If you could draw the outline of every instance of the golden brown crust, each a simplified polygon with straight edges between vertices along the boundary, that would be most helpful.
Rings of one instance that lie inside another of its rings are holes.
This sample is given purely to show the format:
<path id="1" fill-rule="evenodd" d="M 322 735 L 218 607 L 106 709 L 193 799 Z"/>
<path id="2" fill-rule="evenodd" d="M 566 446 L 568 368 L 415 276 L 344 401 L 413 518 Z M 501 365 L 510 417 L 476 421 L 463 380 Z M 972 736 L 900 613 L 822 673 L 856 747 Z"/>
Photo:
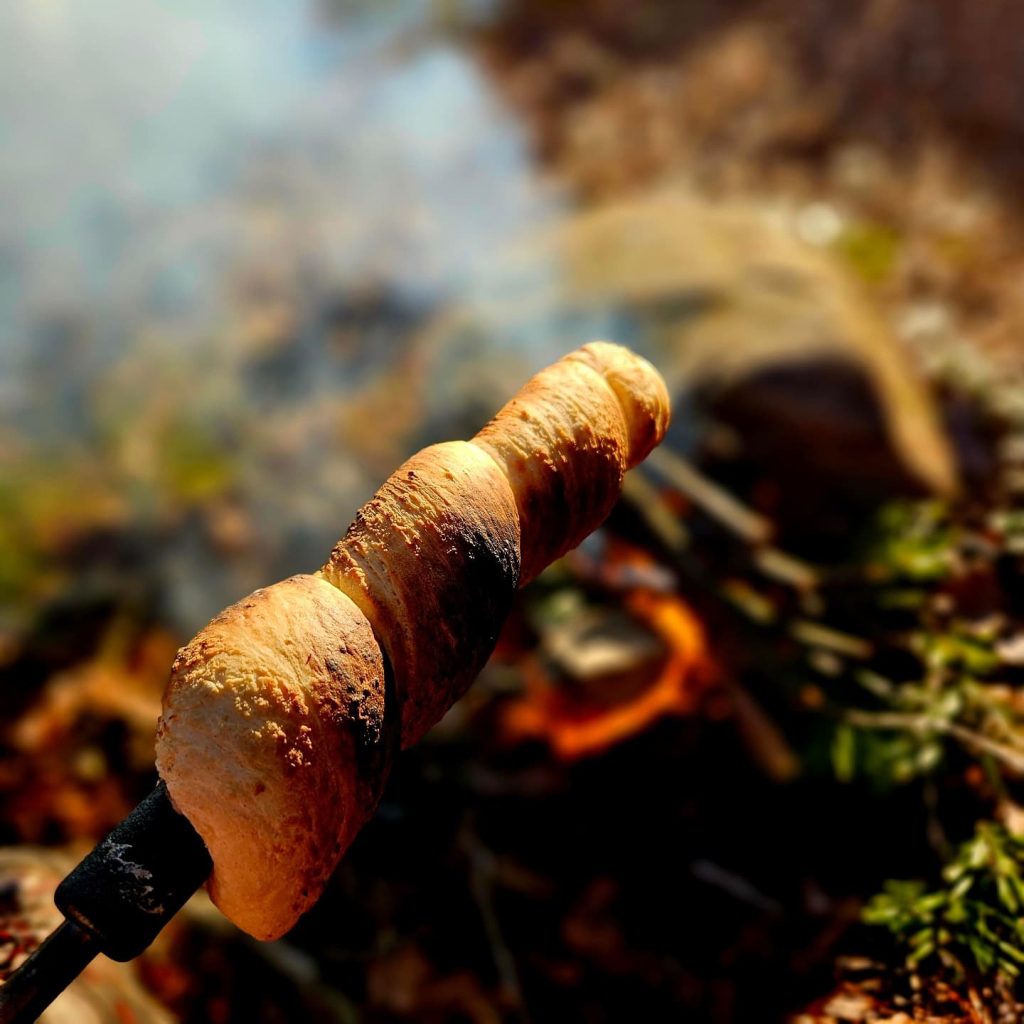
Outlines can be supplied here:
<path id="1" fill-rule="evenodd" d="M 602 375 L 618 398 L 627 425 L 629 438 L 628 468 L 640 463 L 664 437 L 669 425 L 671 413 L 670 399 L 664 380 L 650 362 L 622 346 L 607 342 L 597 341 L 585 345 L 566 356 L 566 360 L 583 362 Z"/>
<path id="2" fill-rule="evenodd" d="M 490 655 L 517 588 L 586 536 L 605 518 L 618 496 L 624 471 L 646 455 L 668 427 L 668 401 L 663 382 L 650 365 L 619 346 L 594 342 L 541 372 L 470 442 L 451 442 L 426 448 L 403 465 L 365 506 L 317 576 L 298 576 L 257 592 L 219 615 L 179 652 L 165 695 L 157 742 L 157 766 L 177 807 L 196 827 L 213 856 L 210 895 L 228 918 L 259 939 L 284 933 L 316 899 L 342 852 L 377 804 L 395 747 L 416 742 L 464 692 Z M 383 647 L 393 668 L 393 691 L 385 680 Z"/>
<path id="3" fill-rule="evenodd" d="M 520 518 L 523 565 L 521 580 L 524 585 L 557 558 L 576 545 L 605 519 L 618 497 L 627 462 L 628 446 L 625 421 L 618 401 L 599 372 L 582 363 L 564 359 L 534 376 L 520 392 L 477 434 L 472 443 L 489 453 L 506 473 L 516 499 Z"/>
<path id="4" fill-rule="evenodd" d="M 520 515 L 522 563 L 521 584 L 527 583 L 554 560 L 576 546 L 606 518 L 618 498 L 624 471 L 640 462 L 663 437 L 669 422 L 670 402 L 664 382 L 652 365 L 626 348 L 606 342 L 593 342 L 576 350 L 535 376 L 471 441 L 489 453 L 502 468 L 511 483 Z"/>
<path id="5" fill-rule="evenodd" d="M 490 655 L 517 588 L 520 574 L 519 525 L 515 501 L 507 480 L 488 456 L 467 442 L 448 442 L 423 449 L 395 472 L 363 508 L 320 572 L 362 609 L 392 660 L 401 710 L 403 747 L 414 743 L 461 697 Z"/>
<path id="6" fill-rule="evenodd" d="M 260 939 L 274 938 L 286 931 L 317 898 L 345 848 L 375 808 L 388 768 L 389 743 L 383 662 L 368 622 L 351 601 L 324 581 L 311 576 L 297 576 L 252 594 L 220 614 L 178 653 L 166 691 L 157 740 L 157 766 L 174 803 L 203 837 L 215 865 L 208 888 L 216 905 L 241 928 Z"/>

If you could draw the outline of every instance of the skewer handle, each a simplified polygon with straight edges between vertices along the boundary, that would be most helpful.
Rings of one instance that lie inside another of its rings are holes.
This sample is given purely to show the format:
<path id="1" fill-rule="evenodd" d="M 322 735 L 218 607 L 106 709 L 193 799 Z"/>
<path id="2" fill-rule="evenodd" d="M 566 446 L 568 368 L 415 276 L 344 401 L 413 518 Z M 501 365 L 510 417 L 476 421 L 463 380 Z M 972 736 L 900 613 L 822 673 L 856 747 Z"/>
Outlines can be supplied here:
<path id="1" fill-rule="evenodd" d="M 213 865 L 202 841 L 188 821 L 174 809 L 162 781 L 59 885 L 53 899 L 66 919 L 0 987 L 0 1024 L 25 1024 L 36 1019 L 99 952 L 122 962 L 138 956 L 209 875 Z"/>
<path id="2" fill-rule="evenodd" d="M 53 899 L 64 916 L 97 936 L 101 952 L 114 960 L 127 961 L 139 955 L 210 874 L 213 865 L 204 844 L 187 819 L 173 808 L 163 781 L 59 884 Z"/>
<path id="3" fill-rule="evenodd" d="M 100 951 L 95 937 L 67 919 L 12 973 L 0 989 L 0 1024 L 27 1024 L 37 1019 L 53 1001 L 81 972 Z"/>

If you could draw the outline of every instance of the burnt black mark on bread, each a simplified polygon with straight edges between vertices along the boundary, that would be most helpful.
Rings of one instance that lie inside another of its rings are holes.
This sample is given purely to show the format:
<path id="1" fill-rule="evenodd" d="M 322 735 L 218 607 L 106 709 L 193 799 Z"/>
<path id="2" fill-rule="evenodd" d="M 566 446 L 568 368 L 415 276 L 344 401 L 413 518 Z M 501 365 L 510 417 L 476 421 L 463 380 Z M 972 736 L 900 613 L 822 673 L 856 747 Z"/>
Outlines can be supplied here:
<path id="1" fill-rule="evenodd" d="M 485 452 L 464 442 L 451 442 L 423 450 L 387 480 L 356 518 L 322 572 L 364 608 L 380 644 L 393 660 L 403 721 L 403 745 L 415 742 L 466 690 L 491 653 L 520 580 L 519 518 L 511 488 L 500 468 Z"/>

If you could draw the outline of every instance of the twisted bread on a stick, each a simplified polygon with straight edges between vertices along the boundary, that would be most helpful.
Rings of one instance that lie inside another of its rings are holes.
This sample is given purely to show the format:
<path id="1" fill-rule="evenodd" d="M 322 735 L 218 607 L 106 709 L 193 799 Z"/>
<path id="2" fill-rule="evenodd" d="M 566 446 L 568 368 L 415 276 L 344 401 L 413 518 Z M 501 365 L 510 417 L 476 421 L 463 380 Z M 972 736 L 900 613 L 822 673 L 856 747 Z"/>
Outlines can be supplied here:
<path id="1" fill-rule="evenodd" d="M 664 435 L 669 415 L 668 394 L 656 369 L 626 349 L 600 341 L 585 346 L 535 376 L 472 441 L 437 444 L 416 454 L 394 473 L 363 508 L 322 569 L 257 591 L 220 614 L 178 653 L 167 688 L 157 739 L 157 766 L 175 805 L 202 835 L 214 863 L 209 893 L 225 915 L 256 938 L 271 939 L 283 934 L 317 898 L 345 848 L 376 807 L 396 748 L 416 742 L 466 690 L 492 651 L 516 589 L 580 541 L 604 520 L 618 496 L 624 471 L 642 460 Z M 386 664 L 393 668 L 393 686 L 386 683 Z"/>

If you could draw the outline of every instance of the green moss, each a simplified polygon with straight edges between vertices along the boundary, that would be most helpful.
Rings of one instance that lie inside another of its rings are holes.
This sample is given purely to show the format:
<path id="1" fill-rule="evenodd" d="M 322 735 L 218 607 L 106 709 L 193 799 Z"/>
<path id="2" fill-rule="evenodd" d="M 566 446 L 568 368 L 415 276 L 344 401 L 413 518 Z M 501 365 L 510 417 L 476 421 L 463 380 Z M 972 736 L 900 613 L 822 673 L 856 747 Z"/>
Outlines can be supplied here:
<path id="1" fill-rule="evenodd" d="M 195 423 L 171 423 L 163 433 L 157 449 L 159 453 L 159 476 L 172 497 L 189 502 L 203 502 L 224 493 L 235 482 L 236 472 L 228 451 L 210 431 Z"/>
<path id="2" fill-rule="evenodd" d="M 946 577 L 954 567 L 956 555 L 955 531 L 950 522 L 948 510 L 940 501 L 892 502 L 881 509 L 862 546 L 862 560 L 875 567 L 889 583 L 898 581 L 920 584 L 938 581 Z"/>
<path id="3" fill-rule="evenodd" d="M 898 255 L 900 239 L 896 231 L 885 225 L 870 223 L 853 224 L 842 233 L 836 243 L 837 250 L 849 267 L 862 279 L 873 284 L 884 282 L 891 274 Z"/>

